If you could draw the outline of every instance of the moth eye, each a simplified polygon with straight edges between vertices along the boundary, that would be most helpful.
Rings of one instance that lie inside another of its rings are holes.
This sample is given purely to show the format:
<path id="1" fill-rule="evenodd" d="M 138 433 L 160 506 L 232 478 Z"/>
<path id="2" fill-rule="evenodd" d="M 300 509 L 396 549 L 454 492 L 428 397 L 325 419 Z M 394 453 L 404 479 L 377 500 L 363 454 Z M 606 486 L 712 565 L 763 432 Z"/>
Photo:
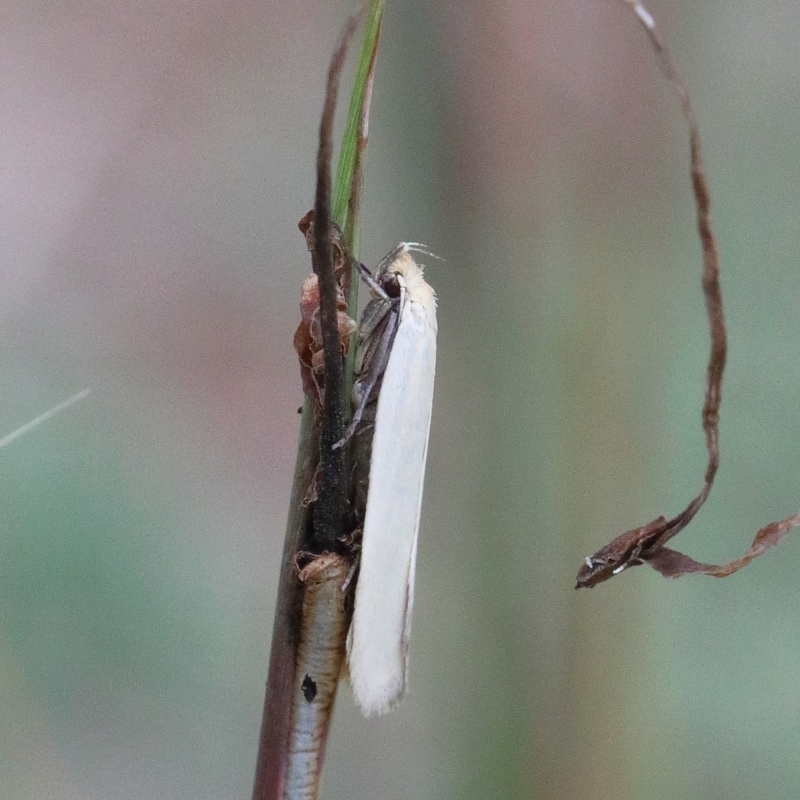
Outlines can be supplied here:
<path id="1" fill-rule="evenodd" d="M 382 282 L 382 287 L 388 296 L 394 298 L 400 297 L 401 293 L 401 286 L 399 278 L 396 273 L 387 273 Z"/>

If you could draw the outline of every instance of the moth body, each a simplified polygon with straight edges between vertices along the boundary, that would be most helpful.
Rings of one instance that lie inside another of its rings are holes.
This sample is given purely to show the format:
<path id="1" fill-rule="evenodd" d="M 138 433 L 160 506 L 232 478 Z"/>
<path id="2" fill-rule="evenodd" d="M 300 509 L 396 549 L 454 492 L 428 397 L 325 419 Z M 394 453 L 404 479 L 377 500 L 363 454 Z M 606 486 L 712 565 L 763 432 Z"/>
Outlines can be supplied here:
<path id="1" fill-rule="evenodd" d="M 405 243 L 397 246 L 379 265 L 373 277 L 386 296 L 374 299 L 366 308 L 361 323 L 356 361 L 355 406 L 356 463 L 368 464 L 368 477 L 356 482 L 356 506 L 362 506 L 363 530 L 353 618 L 348 637 L 348 666 L 355 699 L 365 715 L 385 713 L 405 692 L 417 542 L 431 414 L 435 367 L 437 325 L 435 296 Z"/>

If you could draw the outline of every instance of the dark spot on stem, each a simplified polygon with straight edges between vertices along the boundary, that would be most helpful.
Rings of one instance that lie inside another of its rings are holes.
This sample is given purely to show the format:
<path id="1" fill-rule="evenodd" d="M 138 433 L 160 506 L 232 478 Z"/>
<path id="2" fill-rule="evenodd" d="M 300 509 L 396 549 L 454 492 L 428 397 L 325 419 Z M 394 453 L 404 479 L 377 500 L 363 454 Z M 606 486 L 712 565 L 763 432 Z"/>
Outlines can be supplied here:
<path id="1" fill-rule="evenodd" d="M 313 702 L 317 694 L 317 684 L 307 673 L 302 682 L 301 687 L 305 700 L 309 703 Z"/>

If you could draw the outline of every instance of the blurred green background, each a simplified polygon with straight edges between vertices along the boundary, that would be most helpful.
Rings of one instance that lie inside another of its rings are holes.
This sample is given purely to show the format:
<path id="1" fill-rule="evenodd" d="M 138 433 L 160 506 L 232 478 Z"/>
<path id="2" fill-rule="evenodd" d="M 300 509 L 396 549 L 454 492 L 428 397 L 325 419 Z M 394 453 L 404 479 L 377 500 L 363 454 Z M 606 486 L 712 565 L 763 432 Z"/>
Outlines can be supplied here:
<path id="1" fill-rule="evenodd" d="M 643 567 L 588 592 L 572 589 L 580 561 L 619 532 L 680 510 L 699 489 L 706 459 L 699 420 L 708 347 L 683 120 L 634 16 L 615 0 L 400 3 L 389 1 L 377 75 L 365 198 L 363 261 L 373 263 L 400 239 L 422 241 L 447 260 L 431 262 L 426 276 L 439 292 L 439 369 L 420 545 L 409 698 L 389 717 L 363 721 L 343 686 L 328 750 L 323 798 L 506 798 L 624 800 L 796 799 L 800 793 L 800 542 L 797 535 L 726 582 L 703 577 L 669 581 Z M 279 563 L 302 399 L 291 339 L 309 259 L 295 223 L 311 206 L 317 128 L 326 64 L 350 4 L 147 0 L 135 3 L 2 3 L 2 293 L 0 297 L 0 435 L 88 385 L 92 396 L 0 452 L 0 798 L 11 800 L 230 799 L 250 797 Z M 719 563 L 741 555 L 757 529 L 800 508 L 800 328 L 800 103 L 800 7 L 795 0 L 654 0 L 650 6 L 687 78 L 701 126 L 721 252 L 730 348 L 721 423 L 722 467 L 709 503 L 675 545 L 697 558 Z"/>

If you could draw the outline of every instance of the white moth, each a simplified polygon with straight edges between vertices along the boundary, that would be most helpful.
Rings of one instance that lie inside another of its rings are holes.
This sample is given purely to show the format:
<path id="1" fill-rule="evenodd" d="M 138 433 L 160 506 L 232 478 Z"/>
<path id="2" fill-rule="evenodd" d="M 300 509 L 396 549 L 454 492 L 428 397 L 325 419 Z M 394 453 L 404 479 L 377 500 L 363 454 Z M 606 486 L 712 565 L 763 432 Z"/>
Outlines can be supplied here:
<path id="1" fill-rule="evenodd" d="M 419 246 L 402 242 L 381 261 L 369 283 L 377 297 L 366 308 L 360 325 L 354 391 L 356 410 L 346 438 L 354 434 L 357 463 L 360 438 L 365 448 L 369 483 L 362 478 L 361 490 L 363 511 L 363 535 L 353 617 L 347 644 L 350 680 L 357 704 L 366 716 L 387 712 L 405 693 L 417 543 L 431 413 L 435 369 L 437 328 L 435 295 L 409 251 Z"/>

